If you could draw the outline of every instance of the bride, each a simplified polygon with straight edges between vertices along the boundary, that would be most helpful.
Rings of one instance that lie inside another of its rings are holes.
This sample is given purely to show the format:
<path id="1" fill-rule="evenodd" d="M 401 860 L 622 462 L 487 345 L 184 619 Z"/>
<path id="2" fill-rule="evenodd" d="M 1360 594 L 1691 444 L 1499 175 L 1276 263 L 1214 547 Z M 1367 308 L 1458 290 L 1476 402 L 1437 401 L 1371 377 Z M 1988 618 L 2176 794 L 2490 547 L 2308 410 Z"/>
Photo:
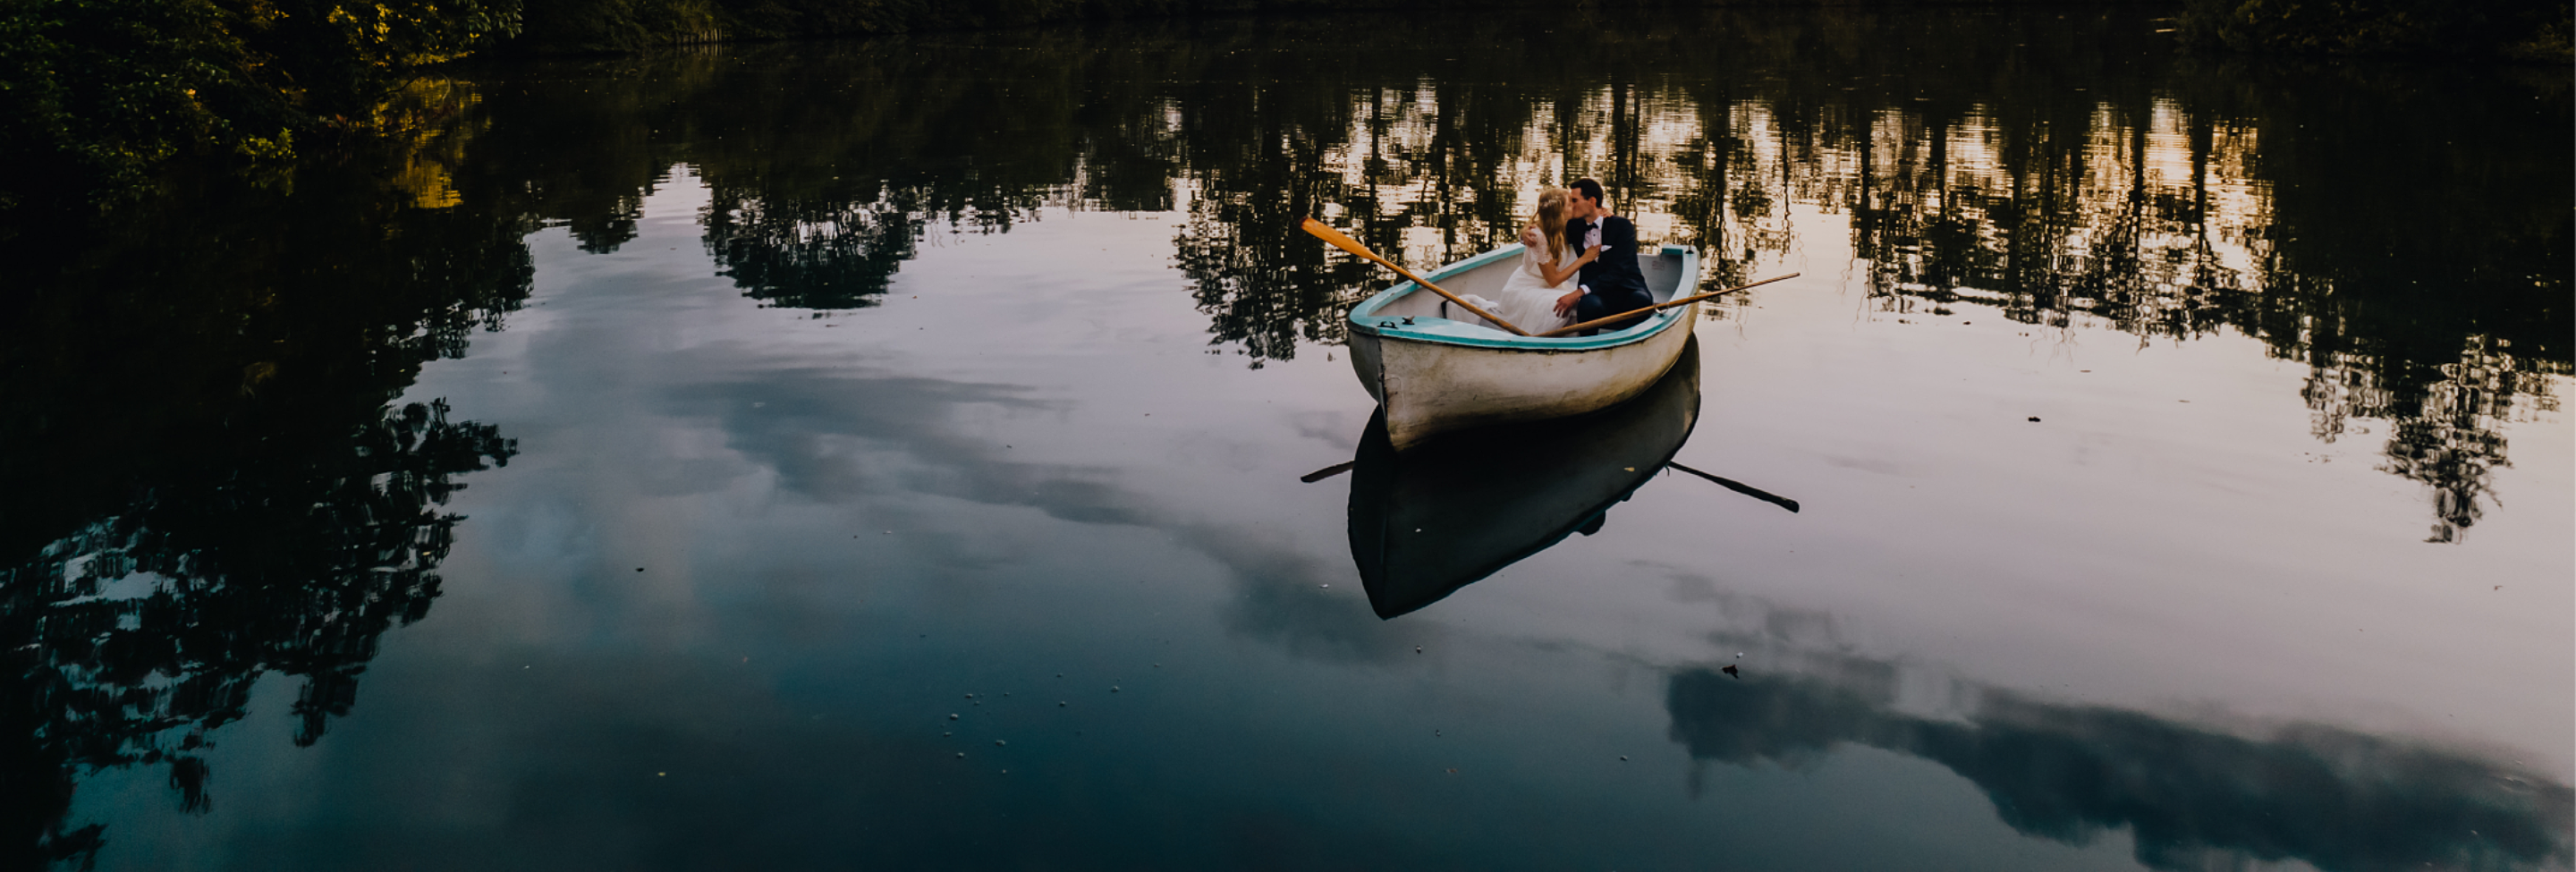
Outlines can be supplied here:
<path id="1" fill-rule="evenodd" d="M 1533 223 L 1523 228 L 1520 237 L 1526 248 L 1519 265 L 1499 292 L 1500 300 L 1490 311 L 1533 335 L 1571 324 L 1571 318 L 1556 314 L 1557 300 L 1565 293 L 1582 265 L 1597 258 L 1597 250 L 1575 255 L 1566 237 L 1568 196 L 1566 189 L 1551 187 L 1541 193 Z"/>

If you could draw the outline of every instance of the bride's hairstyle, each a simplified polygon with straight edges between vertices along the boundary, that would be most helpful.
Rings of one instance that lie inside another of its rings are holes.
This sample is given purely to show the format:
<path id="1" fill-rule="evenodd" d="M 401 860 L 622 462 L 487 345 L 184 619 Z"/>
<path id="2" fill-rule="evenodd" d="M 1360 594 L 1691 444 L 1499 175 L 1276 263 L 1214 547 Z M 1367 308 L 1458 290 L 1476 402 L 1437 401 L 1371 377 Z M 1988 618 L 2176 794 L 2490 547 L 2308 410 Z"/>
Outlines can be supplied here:
<path id="1" fill-rule="evenodd" d="M 1567 223 L 1566 212 L 1569 197 L 1563 188 L 1550 187 L 1542 191 L 1534 220 L 1544 236 L 1547 247 L 1547 261 L 1552 262 L 1561 260 L 1567 252 L 1565 233 Z"/>

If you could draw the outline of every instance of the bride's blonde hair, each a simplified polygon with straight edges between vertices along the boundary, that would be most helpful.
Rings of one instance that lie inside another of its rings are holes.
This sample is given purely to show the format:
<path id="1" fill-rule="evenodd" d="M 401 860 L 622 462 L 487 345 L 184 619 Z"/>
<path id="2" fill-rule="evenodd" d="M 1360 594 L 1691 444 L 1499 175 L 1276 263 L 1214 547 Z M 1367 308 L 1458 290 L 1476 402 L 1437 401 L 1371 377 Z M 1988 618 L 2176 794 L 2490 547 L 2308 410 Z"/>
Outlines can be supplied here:
<path id="1" fill-rule="evenodd" d="M 1567 250 L 1565 236 L 1568 195 L 1564 189 L 1550 186 L 1541 193 L 1534 220 L 1542 233 L 1548 248 L 1547 259 L 1551 262 L 1562 259 Z"/>

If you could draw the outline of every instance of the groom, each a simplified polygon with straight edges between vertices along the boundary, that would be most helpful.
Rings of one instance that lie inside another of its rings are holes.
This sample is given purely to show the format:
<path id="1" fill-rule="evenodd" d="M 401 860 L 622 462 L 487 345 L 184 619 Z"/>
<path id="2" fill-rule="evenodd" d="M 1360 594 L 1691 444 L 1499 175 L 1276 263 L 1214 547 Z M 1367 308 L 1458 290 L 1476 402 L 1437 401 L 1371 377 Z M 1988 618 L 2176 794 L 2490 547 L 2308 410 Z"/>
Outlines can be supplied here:
<path id="1" fill-rule="evenodd" d="M 1654 302 L 1645 284 L 1638 261 L 1636 231 L 1630 220 L 1610 214 L 1604 205 L 1602 185 L 1590 177 L 1573 181 L 1569 191 L 1569 215 L 1566 237 L 1579 252 L 1599 245 L 1598 257 L 1581 265 L 1577 290 L 1559 298 L 1554 309 L 1561 318 L 1570 314 L 1575 324 L 1650 307 Z M 1639 321 L 1632 319 L 1590 331 L 1623 329 Z"/>

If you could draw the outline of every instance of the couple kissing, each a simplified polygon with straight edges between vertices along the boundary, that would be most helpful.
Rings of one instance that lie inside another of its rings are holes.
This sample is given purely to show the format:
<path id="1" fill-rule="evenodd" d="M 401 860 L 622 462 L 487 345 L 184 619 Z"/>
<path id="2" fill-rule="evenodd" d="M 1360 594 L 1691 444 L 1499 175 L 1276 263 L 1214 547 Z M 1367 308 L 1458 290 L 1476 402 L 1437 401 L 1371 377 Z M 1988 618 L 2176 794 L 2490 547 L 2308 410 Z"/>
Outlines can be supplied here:
<path id="1" fill-rule="evenodd" d="M 1525 250 L 1520 264 L 1500 292 L 1501 299 L 1486 308 L 1533 334 L 1650 307 L 1654 302 L 1638 265 L 1636 229 L 1628 219 L 1609 213 L 1600 183 L 1585 177 L 1566 187 L 1543 190 L 1534 219 L 1520 233 Z M 1634 325 L 1634 319 L 1600 328 L 1613 331 Z"/>

